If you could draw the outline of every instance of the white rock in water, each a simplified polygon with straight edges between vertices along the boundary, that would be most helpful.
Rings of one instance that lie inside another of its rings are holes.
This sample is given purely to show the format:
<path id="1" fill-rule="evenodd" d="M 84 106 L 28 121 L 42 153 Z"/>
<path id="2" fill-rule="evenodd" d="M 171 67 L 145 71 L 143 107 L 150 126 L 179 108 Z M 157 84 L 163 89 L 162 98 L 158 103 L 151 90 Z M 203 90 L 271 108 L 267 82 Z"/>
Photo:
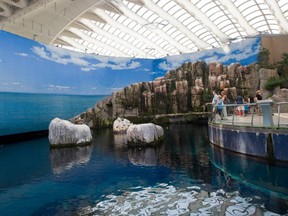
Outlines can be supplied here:
<path id="1" fill-rule="evenodd" d="M 132 123 L 128 120 L 127 119 L 118 117 L 114 122 L 113 125 L 113 132 L 116 133 L 126 133 L 127 129 L 132 125 L 134 124 Z"/>
<path id="2" fill-rule="evenodd" d="M 93 138 L 92 137 L 90 129 L 87 125 L 83 124 L 79 125 L 78 124 L 74 124 L 66 120 L 64 120 L 57 118 L 55 118 L 50 122 L 49 127 L 49 141 L 51 145 L 56 147 L 58 146 L 79 145 L 83 145 L 91 143 Z"/>
<path id="3" fill-rule="evenodd" d="M 142 145 L 142 146 L 149 145 L 154 145 L 163 140 L 164 136 L 164 131 L 162 127 L 154 124 L 152 123 L 147 123 L 145 124 L 132 125 L 128 128 L 127 133 L 127 141 L 129 145 L 133 146 Z"/>

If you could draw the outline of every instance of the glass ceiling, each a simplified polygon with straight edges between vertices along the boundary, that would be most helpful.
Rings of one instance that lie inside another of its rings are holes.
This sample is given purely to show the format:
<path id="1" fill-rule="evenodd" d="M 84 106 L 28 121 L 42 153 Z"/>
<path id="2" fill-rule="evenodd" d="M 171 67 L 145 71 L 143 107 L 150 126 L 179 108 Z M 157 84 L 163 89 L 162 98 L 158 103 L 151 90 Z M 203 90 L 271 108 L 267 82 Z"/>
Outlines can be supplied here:
<path id="1" fill-rule="evenodd" d="M 288 34 L 288 0 L 282 0 L 162 0 L 85 0 L 12 0 L 0 0 L 0 25 L 4 30 L 45 43 L 72 50 L 100 55 L 123 57 L 158 58 L 169 55 L 175 55 L 209 49 L 216 47 L 226 48 L 229 44 L 262 34 Z"/>

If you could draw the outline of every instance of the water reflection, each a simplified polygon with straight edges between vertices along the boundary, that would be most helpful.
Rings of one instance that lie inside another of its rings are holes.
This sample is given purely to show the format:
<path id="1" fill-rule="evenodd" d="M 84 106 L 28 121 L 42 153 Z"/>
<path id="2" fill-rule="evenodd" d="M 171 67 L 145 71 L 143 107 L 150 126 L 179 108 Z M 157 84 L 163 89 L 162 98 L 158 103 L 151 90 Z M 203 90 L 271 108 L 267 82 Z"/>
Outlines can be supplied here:
<path id="1" fill-rule="evenodd" d="M 126 134 L 115 134 L 113 135 L 115 147 L 118 148 L 122 148 L 127 146 L 127 138 Z"/>
<path id="2" fill-rule="evenodd" d="M 73 147 L 67 148 L 61 148 L 51 149 L 50 152 L 50 158 L 52 169 L 54 174 L 60 174 L 70 169 L 74 166 L 81 165 L 88 163 L 91 157 L 92 149 L 92 145 L 88 145 L 90 146 Z"/>
<path id="3" fill-rule="evenodd" d="M 251 188 L 262 192 L 268 194 L 268 198 L 265 206 L 267 209 L 280 214 L 287 213 L 288 207 L 287 203 L 288 195 L 287 180 L 288 182 L 287 164 L 270 165 L 267 161 L 260 159 L 225 151 L 216 147 L 211 144 L 211 162 L 218 168 L 224 172 L 227 176 L 244 184 Z"/>
<path id="4" fill-rule="evenodd" d="M 158 161 L 159 151 L 159 149 L 155 148 L 129 148 L 128 151 L 128 158 L 131 163 L 135 165 L 154 166 L 156 166 Z"/>

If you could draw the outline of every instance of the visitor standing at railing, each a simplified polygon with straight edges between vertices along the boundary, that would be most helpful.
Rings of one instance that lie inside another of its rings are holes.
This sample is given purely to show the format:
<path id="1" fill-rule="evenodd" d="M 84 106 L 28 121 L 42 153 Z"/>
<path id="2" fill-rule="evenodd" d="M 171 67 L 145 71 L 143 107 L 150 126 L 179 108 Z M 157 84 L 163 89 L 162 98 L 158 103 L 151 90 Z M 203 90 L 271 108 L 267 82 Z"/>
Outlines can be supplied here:
<path id="1" fill-rule="evenodd" d="M 259 90 L 255 92 L 257 93 L 256 94 L 255 99 L 254 99 L 256 103 L 260 100 L 262 100 L 262 98 L 261 91 Z M 261 115 L 262 111 L 261 113 L 261 108 L 258 104 L 256 110 L 256 111 L 258 115 Z"/>
<path id="2" fill-rule="evenodd" d="M 211 93 L 213 94 L 212 105 L 213 109 L 212 107 L 212 111 L 214 114 L 215 110 L 217 104 L 218 96 L 216 91 L 215 90 Z"/>
<path id="3" fill-rule="evenodd" d="M 222 111 L 223 107 L 223 103 L 221 95 L 218 95 L 217 98 L 216 110 L 217 114 L 219 114 L 221 118 L 222 120 L 223 118 Z"/>
<path id="4" fill-rule="evenodd" d="M 225 120 L 227 120 L 227 110 L 225 104 L 228 104 L 230 101 L 227 96 L 225 91 L 222 91 L 221 94 L 223 106 L 222 111 L 224 121 Z"/>
<path id="5" fill-rule="evenodd" d="M 244 105 L 244 100 L 242 96 L 241 95 L 237 95 L 236 98 L 235 103 L 240 105 L 236 107 L 236 115 L 244 117 L 242 116 L 245 116 L 244 108 L 243 103 Z"/>
<path id="6" fill-rule="evenodd" d="M 248 104 L 255 103 L 254 98 L 251 94 L 248 98 Z M 252 112 L 252 111 L 254 107 L 253 105 L 251 106 L 249 105 L 249 109 L 251 114 Z"/>

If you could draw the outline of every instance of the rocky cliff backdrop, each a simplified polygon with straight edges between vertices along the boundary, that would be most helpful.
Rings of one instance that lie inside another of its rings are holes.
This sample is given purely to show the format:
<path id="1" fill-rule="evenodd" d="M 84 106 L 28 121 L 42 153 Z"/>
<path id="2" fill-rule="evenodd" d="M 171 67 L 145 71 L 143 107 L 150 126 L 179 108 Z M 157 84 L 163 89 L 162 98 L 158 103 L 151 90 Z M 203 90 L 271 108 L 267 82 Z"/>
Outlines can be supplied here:
<path id="1" fill-rule="evenodd" d="M 276 70 L 260 69 L 258 65 L 254 64 L 247 66 L 242 66 L 239 64 L 232 64 L 228 66 L 224 66 L 220 63 L 207 63 L 199 61 L 194 63 L 189 62 L 184 64 L 177 69 L 167 72 L 165 76 L 158 78 L 153 81 L 135 83 L 115 92 L 110 96 L 99 102 L 92 108 L 71 120 L 75 122 L 79 121 L 85 123 L 92 128 L 111 126 L 114 120 L 118 117 L 124 117 L 136 121 L 144 122 L 148 120 L 153 121 L 161 117 L 165 122 L 165 117 L 172 117 L 181 114 L 185 116 L 192 113 L 197 116 L 203 117 L 203 114 L 206 110 L 206 103 L 211 102 L 212 96 L 212 90 L 225 91 L 229 99 L 233 103 L 237 94 L 241 94 L 246 100 L 249 95 L 255 96 L 255 92 L 259 89 L 262 90 L 264 98 L 271 96 L 273 92 L 265 91 L 264 84 L 269 77 L 278 76 Z"/>

